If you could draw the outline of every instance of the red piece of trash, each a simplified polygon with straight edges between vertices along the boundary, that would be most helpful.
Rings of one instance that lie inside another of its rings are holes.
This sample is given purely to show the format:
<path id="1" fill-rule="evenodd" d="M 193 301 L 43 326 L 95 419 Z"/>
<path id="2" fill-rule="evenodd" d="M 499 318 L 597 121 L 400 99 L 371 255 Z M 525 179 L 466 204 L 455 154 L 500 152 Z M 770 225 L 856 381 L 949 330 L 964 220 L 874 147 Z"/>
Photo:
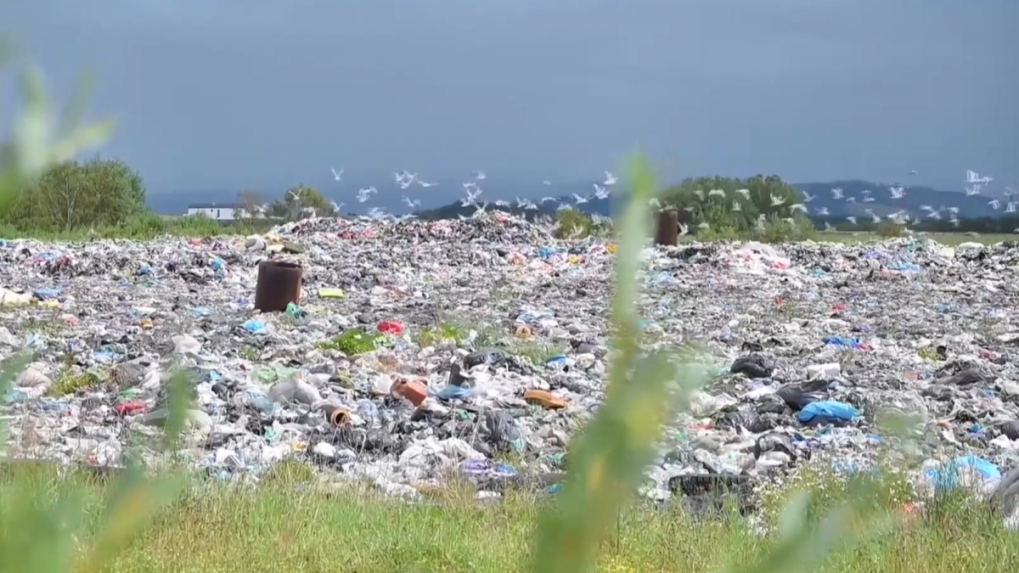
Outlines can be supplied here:
<path id="1" fill-rule="evenodd" d="M 400 334 L 403 329 L 401 324 L 397 322 L 389 321 L 383 321 L 378 324 L 377 329 L 379 332 L 387 334 Z"/>
<path id="2" fill-rule="evenodd" d="M 135 401 L 130 401 L 128 402 L 119 403 L 114 406 L 114 409 L 118 415 L 122 416 L 135 415 L 143 412 L 147 409 L 143 403 Z"/>
<path id="3" fill-rule="evenodd" d="M 846 306 L 842 304 L 837 304 L 832 307 L 832 312 L 835 314 L 841 314 L 845 312 L 846 308 Z"/>

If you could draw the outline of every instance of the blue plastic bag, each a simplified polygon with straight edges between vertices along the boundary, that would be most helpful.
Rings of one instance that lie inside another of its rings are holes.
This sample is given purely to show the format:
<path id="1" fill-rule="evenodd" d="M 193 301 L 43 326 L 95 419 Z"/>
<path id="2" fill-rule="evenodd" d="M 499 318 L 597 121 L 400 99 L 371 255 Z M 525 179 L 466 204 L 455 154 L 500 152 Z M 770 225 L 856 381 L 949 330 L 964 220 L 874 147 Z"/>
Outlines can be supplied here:
<path id="1" fill-rule="evenodd" d="M 855 419 L 859 414 L 858 410 L 851 405 L 843 402 L 831 401 L 818 401 L 806 405 L 797 415 L 798 420 L 803 424 L 816 425 L 823 425 L 828 424 L 843 425 Z"/>

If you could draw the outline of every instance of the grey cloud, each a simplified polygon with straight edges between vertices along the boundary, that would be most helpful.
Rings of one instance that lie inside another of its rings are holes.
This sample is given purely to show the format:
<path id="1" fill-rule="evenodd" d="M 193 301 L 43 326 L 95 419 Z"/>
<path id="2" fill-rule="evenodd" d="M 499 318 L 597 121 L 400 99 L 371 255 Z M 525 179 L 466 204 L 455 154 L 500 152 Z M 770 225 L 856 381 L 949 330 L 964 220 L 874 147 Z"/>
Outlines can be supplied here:
<path id="1" fill-rule="evenodd" d="M 1006 0 L 963 3 L 945 0 L 534 0 L 228 1 L 38 0 L 0 5 L 0 17 L 66 93 L 75 72 L 91 66 L 99 75 L 98 109 L 120 115 L 122 126 L 106 151 L 137 165 L 154 191 L 201 187 L 281 186 L 297 180 L 327 183 L 329 165 L 345 165 L 349 174 L 380 175 L 405 166 L 447 181 L 476 167 L 521 180 L 594 176 L 613 167 L 637 143 L 677 175 L 775 173 L 797 181 L 853 177 L 893 180 L 916 167 L 928 183 L 959 188 L 965 168 L 988 172 L 1002 182 L 1013 176 L 1019 143 L 1019 115 L 1013 102 L 1019 86 L 1019 70 L 1008 58 L 1019 46 L 1011 27 L 1019 18 L 1019 5 Z"/>

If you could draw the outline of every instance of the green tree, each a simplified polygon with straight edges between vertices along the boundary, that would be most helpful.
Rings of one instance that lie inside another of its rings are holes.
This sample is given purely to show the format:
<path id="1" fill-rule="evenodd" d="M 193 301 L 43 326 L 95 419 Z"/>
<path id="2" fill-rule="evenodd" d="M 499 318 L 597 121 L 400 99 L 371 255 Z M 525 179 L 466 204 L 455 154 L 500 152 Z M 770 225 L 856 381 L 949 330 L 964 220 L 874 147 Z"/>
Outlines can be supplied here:
<path id="1" fill-rule="evenodd" d="M 12 208 L 7 215 L 8 222 L 20 227 L 52 230 L 115 225 L 123 224 L 131 218 L 146 212 L 145 198 L 146 194 L 143 179 L 125 163 L 119 159 L 105 160 L 97 157 L 84 163 L 69 161 L 56 164 L 46 169 L 41 176 L 21 188 L 17 194 Z"/>
<path id="2" fill-rule="evenodd" d="M 663 191 L 662 206 L 679 209 L 681 221 L 695 228 L 702 223 L 707 223 L 712 232 L 727 235 L 758 233 L 770 221 L 782 218 L 805 218 L 804 213 L 790 207 L 802 203 L 802 194 L 794 187 L 786 183 L 779 177 L 758 175 L 747 179 L 716 177 L 705 177 L 686 180 Z"/>
<path id="3" fill-rule="evenodd" d="M 261 194 L 257 191 L 253 190 L 243 190 L 238 193 L 237 199 L 237 203 L 240 208 L 244 210 L 244 213 L 249 220 L 255 218 L 262 204 Z"/>
<path id="4" fill-rule="evenodd" d="M 315 215 L 327 215 L 332 213 L 331 203 L 317 189 L 301 184 L 292 187 L 285 192 L 282 199 L 274 203 L 270 208 L 270 215 L 277 217 L 284 217 L 292 220 L 310 216 L 312 209 Z"/>

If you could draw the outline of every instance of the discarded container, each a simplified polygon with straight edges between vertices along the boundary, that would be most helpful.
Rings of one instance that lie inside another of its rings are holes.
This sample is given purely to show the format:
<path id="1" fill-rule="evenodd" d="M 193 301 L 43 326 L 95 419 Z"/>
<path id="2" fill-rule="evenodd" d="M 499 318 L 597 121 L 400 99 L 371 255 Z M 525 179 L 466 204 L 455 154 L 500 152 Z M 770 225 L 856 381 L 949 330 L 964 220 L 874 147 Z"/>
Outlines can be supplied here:
<path id="1" fill-rule="evenodd" d="M 678 211 L 670 210 L 660 212 L 659 215 L 655 241 L 657 245 L 664 246 L 676 246 L 678 243 L 678 233 L 679 229 L 678 220 Z"/>
<path id="2" fill-rule="evenodd" d="M 259 264 L 254 307 L 261 312 L 284 312 L 289 304 L 299 304 L 303 271 L 301 266 L 294 263 L 279 261 L 264 261 Z"/>
<path id="3" fill-rule="evenodd" d="M 543 390 L 528 390 L 524 395 L 524 399 L 527 403 L 540 406 L 547 409 L 560 409 L 566 407 L 566 403 L 563 399 L 553 396 L 550 392 Z"/>
<path id="4" fill-rule="evenodd" d="M 411 402 L 415 407 L 420 405 L 424 402 L 428 395 L 428 390 L 426 386 L 419 381 L 407 379 L 398 379 L 393 384 L 391 388 L 391 393 L 401 396 Z"/>
<path id="5" fill-rule="evenodd" d="M 326 406 L 324 410 L 328 419 L 333 426 L 339 427 L 348 426 L 351 422 L 350 412 L 342 408 L 334 406 Z"/>

